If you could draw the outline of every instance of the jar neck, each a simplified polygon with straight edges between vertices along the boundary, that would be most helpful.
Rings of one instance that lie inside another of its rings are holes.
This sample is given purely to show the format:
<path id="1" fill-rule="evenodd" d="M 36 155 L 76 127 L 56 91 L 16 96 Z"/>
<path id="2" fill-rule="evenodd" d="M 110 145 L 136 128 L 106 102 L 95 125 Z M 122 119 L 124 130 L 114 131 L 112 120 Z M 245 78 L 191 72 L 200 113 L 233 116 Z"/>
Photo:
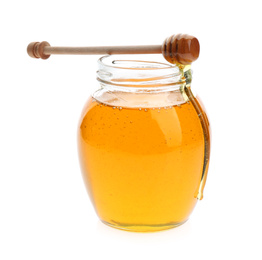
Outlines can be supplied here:
<path id="1" fill-rule="evenodd" d="M 168 63 L 164 60 L 160 60 L 160 55 L 115 55 L 111 56 L 104 56 L 98 60 L 98 64 L 97 79 L 103 88 L 107 88 L 112 89 L 131 92 L 136 91 L 142 92 L 155 91 L 170 91 L 170 89 L 178 89 L 185 85 L 187 82 L 185 75 L 191 75 L 191 70 L 187 68 L 187 72 L 184 74 L 184 67 L 182 68 L 176 65 Z"/>

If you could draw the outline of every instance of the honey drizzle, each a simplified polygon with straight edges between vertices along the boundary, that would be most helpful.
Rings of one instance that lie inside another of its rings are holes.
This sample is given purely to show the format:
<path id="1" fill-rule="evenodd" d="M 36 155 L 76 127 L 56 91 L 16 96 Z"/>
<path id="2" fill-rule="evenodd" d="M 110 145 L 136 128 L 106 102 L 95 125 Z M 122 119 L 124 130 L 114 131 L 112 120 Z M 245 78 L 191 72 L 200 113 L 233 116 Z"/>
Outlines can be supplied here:
<path id="1" fill-rule="evenodd" d="M 200 105 L 199 100 L 197 100 L 194 96 L 191 90 L 191 84 L 192 78 L 191 69 L 191 65 L 184 65 L 180 64 L 178 65 L 183 76 L 185 78 L 186 84 L 182 86 L 183 90 L 181 92 L 186 94 L 187 99 L 191 102 L 197 113 L 199 117 L 203 131 L 204 137 L 204 155 L 203 170 L 199 187 L 195 194 L 195 197 L 200 200 L 204 199 L 203 198 L 203 193 L 206 182 L 208 169 L 209 168 L 210 150 L 210 137 L 209 122 L 206 114 L 203 108 L 203 105 Z"/>

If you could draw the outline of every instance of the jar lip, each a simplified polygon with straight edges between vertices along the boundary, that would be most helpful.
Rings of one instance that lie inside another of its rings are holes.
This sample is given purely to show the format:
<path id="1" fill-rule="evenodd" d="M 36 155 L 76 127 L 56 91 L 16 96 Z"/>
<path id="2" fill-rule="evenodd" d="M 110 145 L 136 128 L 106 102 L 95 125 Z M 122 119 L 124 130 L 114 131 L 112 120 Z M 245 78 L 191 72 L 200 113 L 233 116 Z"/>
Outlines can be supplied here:
<path id="1" fill-rule="evenodd" d="M 141 55 L 142 54 L 135 55 L 131 54 L 127 55 L 107 55 L 103 56 L 98 59 L 98 64 L 106 67 L 115 69 L 134 70 L 142 70 L 140 71 L 149 70 L 159 70 L 176 69 L 178 70 L 178 74 L 180 74 L 180 70 L 176 64 L 172 64 L 167 62 L 165 63 L 161 61 L 150 60 L 150 55 L 145 55 L 147 54 Z M 147 67 L 143 66 L 139 67 L 135 67 L 127 66 L 129 67 L 120 66 L 119 63 L 123 63 L 121 64 L 124 65 L 123 62 L 129 63 L 137 63 L 140 65 L 145 64 L 149 66 Z M 136 58 L 136 57 L 140 57 L 138 56 L 147 56 L 146 59 L 141 60 Z M 121 56 L 121 59 L 115 59 L 119 57 L 120 58 Z M 151 57 L 153 56 L 155 55 L 151 55 Z M 128 57 L 128 59 L 124 58 Z"/>
<path id="2" fill-rule="evenodd" d="M 133 55 L 127 54 L 129 55 L 109 55 L 99 58 L 98 63 L 97 80 L 106 85 L 111 85 L 125 87 L 144 87 L 150 88 L 159 86 L 163 86 L 178 85 L 183 84 L 184 80 L 180 69 L 177 65 L 171 64 L 164 60 L 164 58 L 158 54 L 151 54 L 153 55 L 145 54 Z"/>

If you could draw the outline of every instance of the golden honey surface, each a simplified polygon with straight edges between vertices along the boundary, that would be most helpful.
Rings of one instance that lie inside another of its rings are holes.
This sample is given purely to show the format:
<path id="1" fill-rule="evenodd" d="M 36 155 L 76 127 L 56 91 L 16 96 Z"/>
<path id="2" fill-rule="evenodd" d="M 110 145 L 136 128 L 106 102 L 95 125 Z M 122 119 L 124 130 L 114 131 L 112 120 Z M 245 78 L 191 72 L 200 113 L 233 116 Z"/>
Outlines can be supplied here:
<path id="1" fill-rule="evenodd" d="M 204 134 L 198 114 L 190 101 L 177 105 L 165 107 L 117 107 L 99 102 L 95 98 L 90 98 L 82 114 L 78 131 L 79 156 L 84 180 L 90 197 L 98 215 L 103 222 L 118 228 L 136 231 L 154 231 L 168 228 L 182 224 L 187 220 L 197 201 L 196 195 L 201 180 L 204 158 Z"/>

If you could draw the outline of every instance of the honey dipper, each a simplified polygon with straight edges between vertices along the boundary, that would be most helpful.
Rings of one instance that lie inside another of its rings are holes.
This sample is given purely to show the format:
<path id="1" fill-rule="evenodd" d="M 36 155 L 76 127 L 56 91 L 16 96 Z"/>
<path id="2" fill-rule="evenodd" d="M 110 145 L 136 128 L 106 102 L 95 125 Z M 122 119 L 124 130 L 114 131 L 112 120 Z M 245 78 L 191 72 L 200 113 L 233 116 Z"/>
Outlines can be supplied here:
<path id="1" fill-rule="evenodd" d="M 189 65 L 199 57 L 200 47 L 198 39 L 196 37 L 185 34 L 176 34 L 178 35 L 173 35 L 166 39 L 162 45 L 148 45 L 126 46 L 105 46 L 83 47 L 52 47 L 49 43 L 45 41 L 41 42 L 32 42 L 28 45 L 27 50 L 29 56 L 33 58 L 40 58 L 45 59 L 49 58 L 53 54 L 65 54 L 78 55 L 117 54 L 153 54 L 162 53 L 165 59 L 169 62 L 174 64 L 179 63 L 177 64 Z"/>

